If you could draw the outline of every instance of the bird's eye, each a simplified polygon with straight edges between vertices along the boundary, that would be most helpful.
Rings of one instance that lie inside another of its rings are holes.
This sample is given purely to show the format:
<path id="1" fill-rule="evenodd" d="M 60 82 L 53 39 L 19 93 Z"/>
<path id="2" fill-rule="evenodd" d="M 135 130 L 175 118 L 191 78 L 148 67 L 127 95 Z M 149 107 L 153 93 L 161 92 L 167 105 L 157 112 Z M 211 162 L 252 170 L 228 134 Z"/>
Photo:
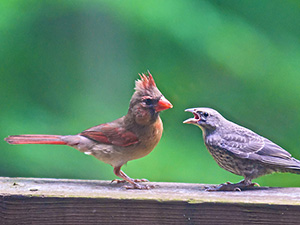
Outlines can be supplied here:
<path id="1" fill-rule="evenodd" d="M 203 113 L 204 117 L 208 117 L 209 114 L 206 112 Z"/>
<path id="2" fill-rule="evenodd" d="M 149 98 L 145 99 L 144 100 L 145 104 L 148 105 L 152 105 L 153 104 L 153 100 Z"/>

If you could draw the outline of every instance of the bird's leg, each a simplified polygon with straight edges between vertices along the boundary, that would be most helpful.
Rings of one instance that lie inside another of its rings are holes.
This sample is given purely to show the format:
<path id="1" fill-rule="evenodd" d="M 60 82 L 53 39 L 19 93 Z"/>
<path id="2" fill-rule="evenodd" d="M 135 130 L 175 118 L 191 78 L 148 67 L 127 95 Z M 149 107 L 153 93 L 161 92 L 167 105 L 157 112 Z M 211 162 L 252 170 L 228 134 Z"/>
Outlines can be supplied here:
<path id="1" fill-rule="evenodd" d="M 142 182 L 149 182 L 149 180 L 145 179 L 133 179 L 126 175 L 121 169 L 121 167 L 118 167 L 114 168 L 114 173 L 119 177 L 123 178 L 123 179 L 124 180 L 116 179 L 112 180 L 111 183 L 115 182 L 118 183 L 123 183 L 127 182 L 131 183 L 131 182 L 127 180 L 129 179 L 133 182 L 137 183 Z M 124 178 L 125 176 L 127 179 Z M 118 175 L 119 174 L 121 175 Z"/>
<path id="2" fill-rule="evenodd" d="M 207 186 L 206 191 L 239 191 L 246 190 L 250 188 L 255 186 L 259 186 L 260 185 L 256 183 L 252 183 L 250 179 L 245 178 L 245 179 L 237 183 L 226 182 L 226 183 L 215 186 L 208 187 Z"/>
<path id="3" fill-rule="evenodd" d="M 115 175 L 123 179 L 124 180 L 116 180 L 116 179 L 111 182 L 117 181 L 115 182 L 120 183 L 122 183 L 127 181 L 128 182 L 134 186 L 124 186 L 125 188 L 130 189 L 150 189 L 154 187 L 150 185 L 144 185 L 136 183 L 139 182 L 145 182 L 149 180 L 143 179 L 133 179 L 126 175 L 121 169 L 121 167 L 115 167 L 114 170 Z"/>

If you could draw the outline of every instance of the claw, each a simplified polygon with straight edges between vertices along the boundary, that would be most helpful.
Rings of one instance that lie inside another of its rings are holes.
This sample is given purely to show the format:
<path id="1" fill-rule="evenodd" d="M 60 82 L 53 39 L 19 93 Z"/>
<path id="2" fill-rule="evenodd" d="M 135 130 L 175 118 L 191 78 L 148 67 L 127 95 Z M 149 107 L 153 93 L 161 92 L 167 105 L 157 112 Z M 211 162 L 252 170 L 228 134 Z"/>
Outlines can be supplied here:
<path id="1" fill-rule="evenodd" d="M 125 187 L 127 189 L 135 189 L 144 190 L 148 190 L 154 188 L 154 185 L 147 185 L 135 184 L 133 185 L 129 185 L 131 186 L 126 185 L 122 187 Z"/>
<path id="2" fill-rule="evenodd" d="M 256 186 L 260 187 L 258 183 L 250 183 L 249 185 L 248 181 L 246 184 L 245 180 L 242 181 L 238 183 L 236 183 L 226 182 L 226 183 L 214 186 L 206 187 L 205 188 L 206 191 L 240 191 L 250 189 L 248 188 Z"/>
<path id="3" fill-rule="evenodd" d="M 125 183 L 127 181 L 123 180 L 115 179 L 110 182 L 112 183 L 116 182 L 117 184 L 120 183 Z"/>
<path id="4" fill-rule="evenodd" d="M 233 191 L 237 191 L 241 192 L 242 190 L 238 187 L 237 187 L 233 189 L 235 190 Z"/>
<path id="5" fill-rule="evenodd" d="M 144 179 L 132 179 L 132 181 L 136 183 L 145 182 L 149 182 L 149 180 L 142 178 Z M 125 183 L 126 181 L 125 180 L 115 179 L 110 182 L 112 183 L 116 182 L 117 184 L 120 183 Z"/>
<path id="6" fill-rule="evenodd" d="M 257 183 L 252 183 L 251 186 L 255 186 L 259 187 L 261 186 Z"/>
<path id="7" fill-rule="evenodd" d="M 137 182 L 149 182 L 149 180 L 142 178 L 144 179 L 135 179 L 132 181 Z"/>

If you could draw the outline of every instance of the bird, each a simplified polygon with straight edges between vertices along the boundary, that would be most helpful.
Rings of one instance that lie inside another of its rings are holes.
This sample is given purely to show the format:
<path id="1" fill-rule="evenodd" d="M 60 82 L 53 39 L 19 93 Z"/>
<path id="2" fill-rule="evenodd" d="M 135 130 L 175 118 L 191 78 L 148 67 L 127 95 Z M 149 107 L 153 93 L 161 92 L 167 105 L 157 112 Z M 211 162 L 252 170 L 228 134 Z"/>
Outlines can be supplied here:
<path id="1" fill-rule="evenodd" d="M 10 144 L 43 144 L 66 145 L 74 148 L 88 155 L 92 155 L 103 162 L 112 165 L 114 174 L 123 180 L 112 180 L 119 182 L 128 182 L 129 186 L 124 185 L 125 188 L 138 189 L 151 189 L 152 186 L 140 183 L 149 180 L 143 179 L 133 179 L 126 175 L 120 168 L 129 161 L 141 158 L 147 155 L 153 150 L 160 140 L 163 132 L 163 124 L 160 115 L 161 111 L 174 107 L 162 94 L 158 89 L 151 73 L 148 70 L 148 76 L 143 73 L 138 75 L 141 77 L 135 81 L 135 91 L 130 101 L 128 111 L 126 115 L 113 121 L 95 126 L 81 132 L 75 135 L 39 135 L 35 134 L 15 135 L 9 136 L 4 140 Z"/>
<path id="2" fill-rule="evenodd" d="M 206 188 L 207 191 L 237 191 L 246 190 L 256 185 L 260 186 L 256 183 L 252 183 L 252 180 L 261 176 L 277 172 L 287 172 L 300 174 L 300 161 L 292 157 L 291 154 L 278 145 L 266 138 L 246 128 L 232 122 L 226 119 L 218 112 L 210 108 L 201 107 L 187 109 L 184 111 L 193 113 L 194 117 L 186 120 L 182 123 L 197 125 L 202 131 L 203 137 L 205 145 L 209 152 L 220 167 L 234 174 L 245 177 L 241 182 L 237 183 L 226 182 L 226 183 Z"/>

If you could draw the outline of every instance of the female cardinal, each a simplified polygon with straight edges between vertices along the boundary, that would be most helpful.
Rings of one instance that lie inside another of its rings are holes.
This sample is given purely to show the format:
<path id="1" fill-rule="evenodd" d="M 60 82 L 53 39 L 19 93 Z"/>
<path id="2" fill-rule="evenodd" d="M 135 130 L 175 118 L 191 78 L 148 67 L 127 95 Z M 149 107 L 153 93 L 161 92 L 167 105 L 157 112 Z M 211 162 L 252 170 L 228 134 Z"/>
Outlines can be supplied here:
<path id="1" fill-rule="evenodd" d="M 139 74 L 141 79 L 135 82 L 135 91 L 130 101 L 130 105 L 127 115 L 111 122 L 99 125 L 86 130 L 76 135 L 69 135 L 65 136 L 59 135 L 16 135 L 10 136 L 4 139 L 10 144 L 48 144 L 67 145 L 87 154 L 93 156 L 102 161 L 111 165 L 114 169 L 115 175 L 132 184 L 132 186 L 126 186 L 126 188 L 145 189 L 149 189 L 150 185 L 142 185 L 137 183 L 146 179 L 139 180 L 128 177 L 120 168 L 129 161 L 143 157 L 149 154 L 159 142 L 161 138 L 163 130 L 163 126 L 159 114 L 162 111 L 173 107 L 171 103 L 164 97 L 158 89 L 150 72 L 148 70 L 148 76 Z"/>

